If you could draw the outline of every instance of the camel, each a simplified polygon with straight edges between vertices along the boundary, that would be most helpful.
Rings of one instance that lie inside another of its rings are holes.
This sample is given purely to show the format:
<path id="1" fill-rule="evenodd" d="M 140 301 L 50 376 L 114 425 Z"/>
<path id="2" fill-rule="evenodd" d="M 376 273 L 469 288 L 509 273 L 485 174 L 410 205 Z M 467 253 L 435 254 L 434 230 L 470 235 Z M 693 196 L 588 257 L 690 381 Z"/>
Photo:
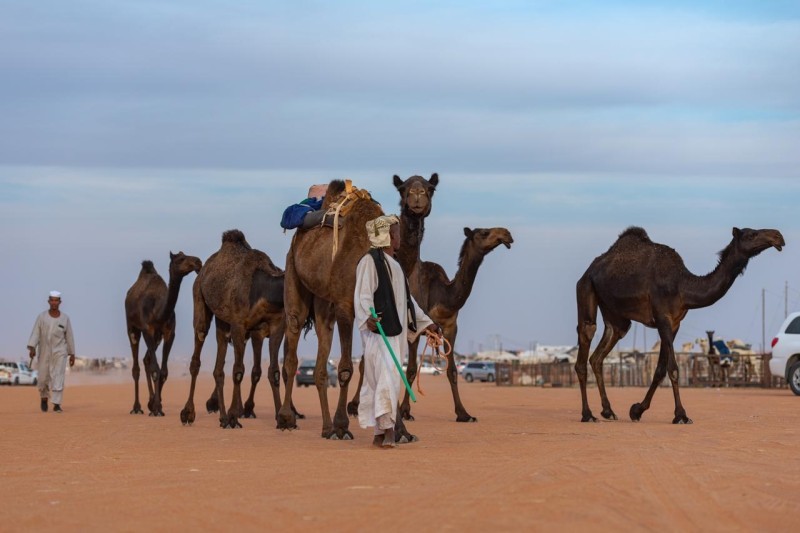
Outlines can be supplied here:
<path id="1" fill-rule="evenodd" d="M 242 428 L 239 418 L 253 416 L 255 387 L 261 376 L 261 345 L 265 337 L 270 337 L 270 365 L 268 373 L 277 415 L 280 404 L 279 388 L 278 352 L 285 325 L 282 309 L 282 283 L 283 273 L 264 252 L 251 248 L 241 230 L 234 229 L 224 232 L 220 249 L 209 257 L 198 274 L 193 287 L 194 307 L 194 350 L 190 365 L 191 381 L 189 399 L 180 414 L 181 423 L 191 425 L 195 419 L 194 395 L 200 364 L 200 355 L 213 317 L 216 324 L 217 354 L 214 372 L 216 400 L 221 428 Z M 243 408 L 241 399 L 241 385 L 244 375 L 243 359 L 247 338 L 253 338 L 254 364 L 251 376 L 251 394 Z M 224 401 L 224 367 L 228 341 L 234 346 L 233 391 L 230 407 L 226 412 Z M 213 399 L 206 406 L 212 411 Z"/>
<path id="2" fill-rule="evenodd" d="M 780 232 L 773 229 L 732 228 L 732 241 L 720 252 L 717 267 L 706 276 L 696 276 L 688 271 L 678 253 L 669 247 L 651 241 L 643 228 L 631 227 L 623 232 L 609 250 L 595 259 L 577 283 L 578 336 L 579 348 L 575 370 L 579 380 L 582 399 L 582 422 L 597 421 L 588 405 L 586 386 L 588 373 L 587 366 L 590 344 L 596 330 L 597 308 L 601 311 L 605 328 L 601 340 L 589 359 L 596 378 L 603 408 L 601 415 L 606 419 L 617 420 L 605 391 L 602 368 L 605 357 L 630 328 L 632 320 L 658 330 L 661 342 L 656 370 L 643 402 L 632 404 L 629 414 L 631 420 L 638 421 L 649 407 L 656 389 L 668 373 L 671 381 L 675 404 L 673 424 L 692 424 L 680 400 L 678 380 L 679 376 L 673 343 L 681 322 L 689 310 L 710 306 L 725 295 L 737 277 L 743 273 L 750 259 L 771 247 L 781 250 L 786 243 Z"/>
<path id="3" fill-rule="evenodd" d="M 402 244 L 397 258 L 408 278 L 411 292 L 417 302 L 430 318 L 442 328 L 445 338 L 455 347 L 458 314 L 465 304 L 471 292 L 476 276 L 485 256 L 501 244 L 510 249 L 513 239 L 510 232 L 504 228 L 464 228 L 465 240 L 460 253 L 458 262 L 459 268 L 454 279 L 450 280 L 442 267 L 434 262 L 421 262 L 419 249 L 424 233 L 424 219 L 430 214 L 432 197 L 438 184 L 438 174 L 432 174 L 430 181 L 418 176 L 413 176 L 404 181 L 395 174 L 394 183 L 400 194 Z M 457 422 L 474 422 L 478 420 L 469 414 L 461 402 L 457 382 L 458 374 L 452 352 L 447 358 L 447 374 L 453 397 Z M 409 359 L 406 373 L 409 383 L 413 383 L 417 370 L 417 355 L 419 338 L 409 348 Z M 407 391 L 400 407 L 400 418 L 413 421 Z M 348 407 L 350 414 L 357 414 L 358 403 L 356 395 Z M 397 438 L 412 438 L 401 429 Z"/>
<path id="4" fill-rule="evenodd" d="M 126 293 L 125 307 L 128 338 L 131 346 L 133 360 L 132 375 L 134 382 L 135 398 L 131 414 L 143 414 L 139 398 L 139 383 L 140 371 L 138 354 L 140 340 L 143 334 L 147 349 L 143 361 L 145 368 L 149 394 L 148 408 L 150 416 L 164 416 L 161 401 L 161 393 L 168 376 L 168 359 L 174 339 L 175 331 L 175 308 L 183 278 L 190 273 L 199 271 L 202 265 L 200 258 L 185 255 L 182 251 L 176 254 L 170 253 L 169 278 L 168 286 L 157 272 L 151 260 L 144 260 L 137 280 Z M 162 360 L 160 368 L 157 361 L 156 351 L 163 338 L 164 344 L 162 350 Z"/>
<path id="5" fill-rule="evenodd" d="M 326 226 L 309 229 L 299 228 L 295 233 L 287 256 L 284 299 L 287 320 L 284 368 L 289 376 L 293 376 L 297 368 L 297 349 L 301 327 L 313 310 L 318 343 L 315 373 L 315 382 L 319 395 L 323 421 L 321 437 L 333 440 L 352 440 L 346 408 L 348 386 L 353 373 L 352 359 L 355 277 L 357 264 L 368 251 L 370 246 L 365 227 L 366 222 L 384 214 L 381 207 L 369 197 L 368 192 L 350 188 L 349 183 L 334 179 L 328 186 L 323 209 L 327 209 L 345 197 L 350 198 L 347 215 L 341 218 L 335 255 L 333 254 L 336 231 Z M 338 327 L 341 347 L 341 356 L 338 367 L 339 397 L 333 420 L 330 414 L 327 396 L 327 363 L 332 341 L 334 321 Z M 293 385 L 291 379 L 286 385 L 284 401 L 278 416 L 278 429 L 296 429 L 296 418 L 290 407 Z"/>

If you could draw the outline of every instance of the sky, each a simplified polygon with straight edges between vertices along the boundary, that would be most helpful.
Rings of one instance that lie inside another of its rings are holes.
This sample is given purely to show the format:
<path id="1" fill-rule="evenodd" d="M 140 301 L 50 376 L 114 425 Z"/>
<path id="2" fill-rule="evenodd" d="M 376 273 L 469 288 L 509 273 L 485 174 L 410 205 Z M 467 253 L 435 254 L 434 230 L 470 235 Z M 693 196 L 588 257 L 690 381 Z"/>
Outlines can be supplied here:
<path id="1" fill-rule="evenodd" d="M 80 357 L 128 356 L 123 297 L 147 258 L 166 279 L 170 250 L 205 258 L 218 249 L 222 231 L 239 227 L 251 243 L 283 266 L 291 237 L 277 225 L 284 207 L 303 198 L 309 185 L 346 177 L 370 192 L 392 213 L 400 200 L 391 176 L 440 175 L 422 249 L 422 259 L 438 262 L 453 277 L 465 227 L 507 227 L 516 242 L 487 256 L 459 321 L 458 351 L 576 343 L 575 282 L 628 225 L 644 226 L 653 240 L 674 247 L 694 274 L 711 272 L 734 227 L 779 228 L 788 243 L 783 252 L 769 250 L 753 260 L 725 297 L 710 308 L 691 311 L 682 323 L 678 344 L 705 336 L 706 330 L 762 346 L 762 311 L 767 346 L 788 311 L 800 310 L 800 216 L 800 6 L 795 2 L 579 2 L 473 2 L 70 1 L 0 3 L 0 291 L 0 358 L 21 358 L 36 314 L 45 309 L 48 290 L 58 289 L 72 321 Z M 192 348 L 191 274 L 185 279 L 179 299 L 173 360 L 188 361 Z M 645 346 L 641 327 L 620 342 L 620 347 Z M 301 355 L 316 352 L 313 334 L 301 346 Z M 203 364 L 212 362 L 214 347 L 205 346 Z M 646 331 L 648 347 L 657 339 L 654 330 Z"/>

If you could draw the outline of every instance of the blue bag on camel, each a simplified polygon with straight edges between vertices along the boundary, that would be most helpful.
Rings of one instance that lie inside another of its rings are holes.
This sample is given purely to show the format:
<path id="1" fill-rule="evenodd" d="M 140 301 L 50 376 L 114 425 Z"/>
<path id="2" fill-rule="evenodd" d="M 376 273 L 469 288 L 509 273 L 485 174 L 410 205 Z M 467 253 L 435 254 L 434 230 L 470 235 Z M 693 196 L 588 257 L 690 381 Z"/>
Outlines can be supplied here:
<path id="1" fill-rule="evenodd" d="M 301 226 L 306 215 L 310 212 L 322 209 L 323 198 L 306 198 L 305 200 L 287 207 L 283 213 L 280 224 L 283 229 L 294 229 Z"/>

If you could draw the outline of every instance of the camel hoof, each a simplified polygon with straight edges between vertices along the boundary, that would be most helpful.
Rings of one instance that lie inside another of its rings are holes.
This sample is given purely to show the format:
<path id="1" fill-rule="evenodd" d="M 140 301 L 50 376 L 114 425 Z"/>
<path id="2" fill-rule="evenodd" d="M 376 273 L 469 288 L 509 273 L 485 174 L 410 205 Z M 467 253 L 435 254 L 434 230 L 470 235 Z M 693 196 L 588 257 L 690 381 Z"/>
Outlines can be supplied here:
<path id="1" fill-rule="evenodd" d="M 248 419 L 253 418 L 253 419 L 257 418 L 255 413 L 251 411 L 251 412 L 246 411 L 242 414 L 242 418 L 244 418 Z"/>
<path id="2" fill-rule="evenodd" d="M 684 415 L 683 417 L 677 417 L 673 420 L 672 424 L 693 424 L 693 421 Z"/>
<path id="3" fill-rule="evenodd" d="M 408 421 L 415 421 L 415 419 L 413 415 L 412 416 L 410 412 L 407 412 L 402 414 L 403 420 Z"/>
<path id="4" fill-rule="evenodd" d="M 296 423 L 295 415 L 290 412 L 288 415 L 283 413 L 279 412 L 276 428 L 282 430 L 292 430 L 298 427 Z"/>
<path id="5" fill-rule="evenodd" d="M 629 414 L 631 420 L 635 422 L 640 421 L 642 415 L 644 411 L 640 403 L 636 403 L 631 406 Z"/>
<path id="6" fill-rule="evenodd" d="M 136 408 L 136 407 L 130 411 L 130 414 L 144 414 L 143 410 L 140 408 Z"/>
<path id="7" fill-rule="evenodd" d="M 183 425 L 192 425 L 195 419 L 195 415 L 193 411 L 189 411 L 188 409 L 184 408 L 180 414 L 180 418 Z"/>
<path id="8" fill-rule="evenodd" d="M 359 404 L 351 401 L 347 405 L 347 414 L 352 417 L 357 418 L 358 414 Z"/>
<path id="9" fill-rule="evenodd" d="M 396 442 L 399 444 L 405 444 L 417 442 L 419 441 L 419 439 L 416 435 L 408 434 L 407 435 L 403 434 L 405 435 L 400 435 L 399 439 Z"/>
<path id="10" fill-rule="evenodd" d="M 603 411 L 600 415 L 607 420 L 619 420 L 614 412 L 609 410 L 610 411 Z"/>
<path id="11" fill-rule="evenodd" d="M 342 440 L 345 441 L 354 440 L 354 439 L 352 435 L 349 431 L 343 435 Z"/>
<path id="12" fill-rule="evenodd" d="M 476 418 L 469 415 L 463 416 L 465 417 L 459 416 L 457 417 L 456 421 L 462 423 L 474 423 L 478 421 L 477 418 Z"/>
<path id="13" fill-rule="evenodd" d="M 338 436 L 334 433 L 331 434 L 331 435 L 327 437 L 328 440 L 336 441 L 340 440 Z M 324 435 L 323 433 L 323 438 L 326 438 Z"/>
<path id="14" fill-rule="evenodd" d="M 587 415 L 583 415 L 581 419 L 581 423 L 588 422 L 598 422 L 597 418 L 592 415 L 593 414 L 589 414 Z"/>

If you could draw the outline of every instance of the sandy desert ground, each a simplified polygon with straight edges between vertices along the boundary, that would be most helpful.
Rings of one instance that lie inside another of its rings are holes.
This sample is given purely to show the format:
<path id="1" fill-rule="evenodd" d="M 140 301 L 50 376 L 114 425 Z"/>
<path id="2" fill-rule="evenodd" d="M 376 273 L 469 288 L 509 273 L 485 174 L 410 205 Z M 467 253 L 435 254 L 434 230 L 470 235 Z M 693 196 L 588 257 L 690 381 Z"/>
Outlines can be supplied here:
<path id="1" fill-rule="evenodd" d="M 370 447 L 370 432 L 351 424 L 356 441 L 332 442 L 319 438 L 321 422 L 315 389 L 302 388 L 295 395 L 297 407 L 308 416 L 293 433 L 274 429 L 273 408 L 265 390 L 257 398 L 258 420 L 243 420 L 243 430 L 220 430 L 216 416 L 200 411 L 194 427 L 181 426 L 178 415 L 189 391 L 186 377 L 171 378 L 165 389 L 165 419 L 131 415 L 132 382 L 68 377 L 64 414 L 40 413 L 34 387 L 0 387 L 0 421 L 2 425 L 0 472 L 1 531 L 67 530 L 162 531 L 278 530 L 337 531 L 531 530 L 788 531 L 800 516 L 800 399 L 786 390 L 683 389 L 683 400 L 694 425 L 672 426 L 672 391 L 662 387 L 642 420 L 581 424 L 578 389 L 507 388 L 486 384 L 460 384 L 465 405 L 480 420 L 474 424 L 456 424 L 446 378 L 424 376 L 425 394 L 412 409 L 418 419 L 409 425 L 422 441 L 390 451 Z M 619 415 L 644 396 L 644 388 L 611 388 L 612 405 Z M 200 408 L 211 390 L 211 377 L 206 374 L 198 387 Z M 589 393 L 595 413 L 600 411 L 596 388 Z"/>

